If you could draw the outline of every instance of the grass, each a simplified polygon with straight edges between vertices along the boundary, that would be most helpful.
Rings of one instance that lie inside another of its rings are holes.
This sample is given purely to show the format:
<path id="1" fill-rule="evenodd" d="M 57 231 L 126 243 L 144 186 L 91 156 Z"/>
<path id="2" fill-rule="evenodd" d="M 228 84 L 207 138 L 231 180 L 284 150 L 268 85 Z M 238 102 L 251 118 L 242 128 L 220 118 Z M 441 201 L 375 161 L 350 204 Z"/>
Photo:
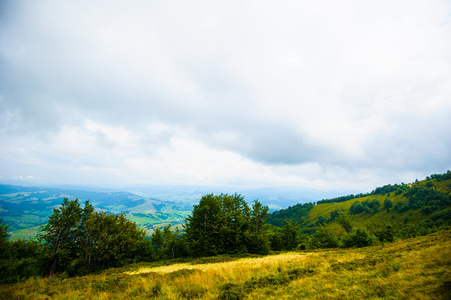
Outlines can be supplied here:
<path id="1" fill-rule="evenodd" d="M 118 269 L 108 270 L 100 274 L 74 278 L 55 277 L 51 278 L 33 278 L 19 283 L 0 286 L 0 299 L 185 299 L 367 299 L 451 299 L 451 230 L 434 233 L 430 235 L 366 248 L 305 251 L 279 253 L 267 256 L 237 257 L 219 257 L 166 261 L 133 265 Z"/>
<path id="2" fill-rule="evenodd" d="M 30 239 L 32 240 L 37 238 L 37 235 L 41 226 L 34 226 L 36 227 L 32 227 L 15 231 L 14 230 L 11 234 L 11 236 L 9 239 L 12 241 L 21 239 L 25 239 L 26 240 Z"/>

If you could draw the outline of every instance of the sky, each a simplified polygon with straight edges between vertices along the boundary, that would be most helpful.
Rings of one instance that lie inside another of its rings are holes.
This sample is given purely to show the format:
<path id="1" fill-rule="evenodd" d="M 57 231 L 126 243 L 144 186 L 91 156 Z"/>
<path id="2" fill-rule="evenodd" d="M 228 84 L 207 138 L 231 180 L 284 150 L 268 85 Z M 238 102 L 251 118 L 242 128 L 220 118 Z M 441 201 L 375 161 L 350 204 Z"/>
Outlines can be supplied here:
<path id="1" fill-rule="evenodd" d="M 367 192 L 378 186 L 412 181 L 451 169 L 451 2 L 447 0 L 315 1 L 176 1 L 100 1 L 4 0 L 0 5 L 0 181 L 23 180 L 38 184 L 74 184 L 94 186 L 163 185 L 293 186 L 329 190 L 353 190 Z"/>

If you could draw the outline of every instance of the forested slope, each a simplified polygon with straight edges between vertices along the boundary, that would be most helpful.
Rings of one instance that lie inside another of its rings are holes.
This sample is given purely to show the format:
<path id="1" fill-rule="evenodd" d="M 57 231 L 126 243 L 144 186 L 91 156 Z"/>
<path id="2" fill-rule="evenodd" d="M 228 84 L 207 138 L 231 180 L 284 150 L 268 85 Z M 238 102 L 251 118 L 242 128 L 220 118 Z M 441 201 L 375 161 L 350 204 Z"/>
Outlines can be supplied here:
<path id="1" fill-rule="evenodd" d="M 312 236 L 318 236 L 318 231 L 323 234 L 333 234 L 338 238 L 358 228 L 367 230 L 371 234 L 377 236 L 384 232 L 391 235 L 390 240 L 417 236 L 443 229 L 451 228 L 451 171 L 443 174 L 434 174 L 421 181 L 408 184 L 402 184 L 388 185 L 374 189 L 371 193 L 355 195 L 351 195 L 318 201 L 317 203 L 298 204 L 287 209 L 276 212 L 269 216 L 268 223 L 278 227 L 298 226 L 298 244 L 303 244 L 311 247 L 316 243 L 312 243 Z"/>

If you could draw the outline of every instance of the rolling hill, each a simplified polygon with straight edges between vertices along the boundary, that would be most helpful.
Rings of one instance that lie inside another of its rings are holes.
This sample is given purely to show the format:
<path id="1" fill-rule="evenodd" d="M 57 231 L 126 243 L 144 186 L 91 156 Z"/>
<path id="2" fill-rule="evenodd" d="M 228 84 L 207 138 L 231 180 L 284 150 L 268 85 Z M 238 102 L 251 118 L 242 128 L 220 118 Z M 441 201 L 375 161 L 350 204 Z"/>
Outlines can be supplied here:
<path id="1" fill-rule="evenodd" d="M 129 187 L 128 191 L 70 186 L 48 187 L 21 186 L 0 184 L 0 219 L 9 226 L 12 235 L 11 240 L 33 238 L 38 231 L 40 226 L 46 223 L 54 208 L 61 204 L 65 197 L 70 200 L 77 198 L 82 202 L 89 200 L 97 210 L 115 214 L 125 212 L 128 218 L 146 230 L 149 236 L 156 228 L 171 224 L 175 226 L 183 223 L 186 216 L 190 214 L 194 204 L 197 204 L 202 195 L 210 193 L 239 193 L 246 197 L 247 202 L 257 199 L 274 211 L 299 203 L 311 201 L 325 195 L 333 194 L 333 192 L 327 192 L 289 187 L 276 187 L 237 189 L 231 187 L 189 186 L 141 186 Z"/>
<path id="2" fill-rule="evenodd" d="M 351 195 L 318 201 L 317 203 L 298 204 L 282 210 L 272 213 L 268 219 L 268 223 L 281 227 L 288 221 L 295 222 L 304 234 L 302 241 L 306 241 L 312 233 L 321 227 L 341 237 L 346 233 L 344 227 L 339 224 L 337 217 L 341 214 L 350 215 L 350 221 L 354 227 L 369 229 L 372 233 L 378 230 L 383 226 L 390 226 L 398 237 L 406 238 L 421 235 L 442 228 L 449 228 L 451 224 L 451 171 L 444 174 L 434 174 L 421 181 L 408 184 L 394 185 L 388 185 L 374 189 L 371 193 L 355 195 Z"/>
<path id="3" fill-rule="evenodd" d="M 48 218 L 52 213 L 54 208 L 61 204 L 64 198 L 73 199 L 77 198 L 83 202 L 87 200 L 96 207 L 97 210 L 104 211 L 115 214 L 125 212 L 128 218 L 132 220 L 145 229 L 151 231 L 155 228 L 171 223 L 175 225 L 181 223 L 185 217 L 192 210 L 192 205 L 186 202 L 180 202 L 164 201 L 156 198 L 141 196 L 128 192 L 114 191 L 95 191 L 76 189 L 33 187 L 26 187 L 7 185 L 0 185 L 0 217 L 4 223 L 8 225 L 12 234 L 11 240 L 23 238 L 27 239 L 32 238 L 38 231 L 40 226 L 46 223 Z"/>

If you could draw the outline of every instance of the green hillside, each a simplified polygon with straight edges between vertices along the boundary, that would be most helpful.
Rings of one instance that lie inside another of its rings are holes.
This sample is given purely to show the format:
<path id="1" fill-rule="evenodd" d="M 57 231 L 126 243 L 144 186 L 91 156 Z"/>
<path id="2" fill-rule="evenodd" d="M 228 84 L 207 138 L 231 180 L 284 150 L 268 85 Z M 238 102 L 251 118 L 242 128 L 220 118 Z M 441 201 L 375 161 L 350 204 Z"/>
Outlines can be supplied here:
<path id="1" fill-rule="evenodd" d="M 67 199 L 55 210 L 41 230 L 39 242 L 8 239 L 8 225 L 0 223 L 0 284 L 0 298 L 96 298 L 223 299 L 235 299 L 292 298 L 299 295 L 307 299 L 342 298 L 410 298 L 433 299 L 443 296 L 449 297 L 450 278 L 451 190 L 451 171 L 410 184 L 388 185 L 377 188 L 370 193 L 346 196 L 293 206 L 269 215 L 267 207 L 256 200 L 249 206 L 240 194 L 204 194 L 185 221 L 184 230 L 172 229 L 170 224 L 154 232 L 149 239 L 138 223 L 146 221 L 146 214 L 134 213 L 131 221 L 125 213 L 118 215 L 95 211 L 91 204 Z M 161 218 L 170 218 L 162 213 Z"/>
<path id="2" fill-rule="evenodd" d="M 347 233 L 339 218 L 346 218 L 353 228 L 362 228 L 376 235 L 381 231 L 389 229 L 394 239 L 412 237 L 422 235 L 451 227 L 451 171 L 444 174 L 434 174 L 421 181 L 408 184 L 397 184 L 380 187 L 367 194 L 351 195 L 318 201 L 317 203 L 299 204 L 272 214 L 268 219 L 268 223 L 280 227 L 284 226 L 288 221 L 297 225 L 299 229 L 299 243 L 308 243 L 314 233 L 320 230 L 334 234 L 338 237 L 342 237 Z"/>
<path id="3" fill-rule="evenodd" d="M 172 201 L 162 200 L 157 198 L 140 196 L 129 192 L 105 191 L 92 191 L 62 188 L 26 187 L 7 185 L 0 184 L 0 217 L 1 221 L 9 226 L 9 230 L 11 234 L 11 240 L 26 239 L 35 239 L 39 231 L 40 227 L 46 224 L 54 209 L 60 205 L 64 198 L 73 199 L 78 199 L 81 201 L 89 200 L 99 211 L 104 211 L 115 214 L 122 213 L 126 213 L 127 217 L 145 230 L 149 236 L 153 233 L 156 228 L 162 227 L 168 224 L 179 225 L 183 223 L 185 217 L 191 212 L 192 204 L 185 201 Z"/>

